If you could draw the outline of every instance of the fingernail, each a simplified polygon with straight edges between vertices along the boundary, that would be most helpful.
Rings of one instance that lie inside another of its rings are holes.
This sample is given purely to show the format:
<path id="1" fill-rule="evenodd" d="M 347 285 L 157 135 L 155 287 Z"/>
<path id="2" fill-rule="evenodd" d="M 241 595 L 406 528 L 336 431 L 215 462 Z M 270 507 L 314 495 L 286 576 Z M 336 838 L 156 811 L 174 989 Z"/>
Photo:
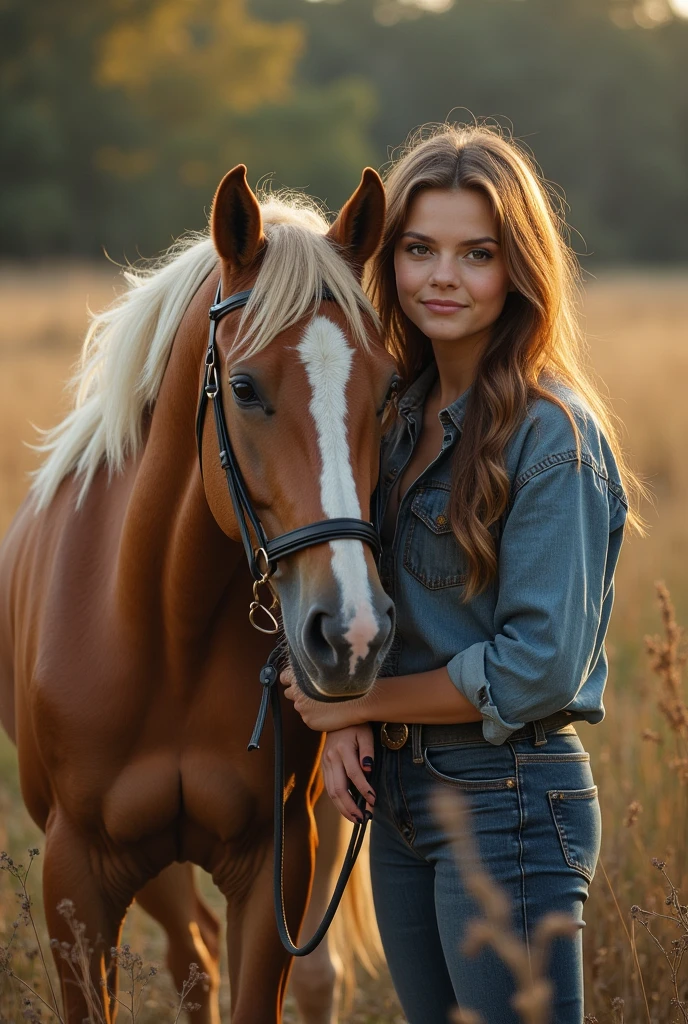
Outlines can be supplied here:
<path id="1" fill-rule="evenodd" d="M 372 757 L 368 756 L 362 758 L 361 764 L 364 769 L 372 770 L 374 766 L 374 762 Z"/>
<path id="2" fill-rule="evenodd" d="M 364 822 L 364 817 L 359 815 L 358 817 L 357 815 L 357 820 L 359 824 L 363 824 Z"/>
<path id="3" fill-rule="evenodd" d="M 366 810 L 365 815 L 365 820 L 368 822 L 372 820 L 373 818 L 373 813 L 368 810 Z"/>
<path id="4" fill-rule="evenodd" d="M 369 790 L 367 795 L 371 801 L 375 801 L 376 797 L 374 792 L 371 790 Z"/>

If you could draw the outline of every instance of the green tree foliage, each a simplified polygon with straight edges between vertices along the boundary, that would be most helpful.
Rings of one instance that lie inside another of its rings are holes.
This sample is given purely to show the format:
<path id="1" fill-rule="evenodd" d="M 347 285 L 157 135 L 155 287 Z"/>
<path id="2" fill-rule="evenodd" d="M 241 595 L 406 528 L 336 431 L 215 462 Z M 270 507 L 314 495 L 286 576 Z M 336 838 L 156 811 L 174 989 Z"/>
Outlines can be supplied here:
<path id="1" fill-rule="evenodd" d="M 342 79 L 320 88 L 292 88 L 293 71 L 304 46 L 303 30 L 292 21 L 263 22 L 248 14 L 242 0 L 100 0 L 94 5 L 77 0 L 0 0 L 0 177 L 0 252 L 6 255 L 34 256 L 57 252 L 89 255 L 104 247 L 117 258 L 153 253 L 185 229 L 202 227 L 216 185 L 225 171 L 238 162 L 247 163 L 252 180 L 274 171 L 277 183 L 302 184 L 326 198 L 329 190 L 348 190 L 371 155 L 365 136 L 375 108 L 369 87 L 362 81 Z"/>
<path id="2" fill-rule="evenodd" d="M 252 181 L 273 173 L 275 184 L 306 188 L 336 209 L 353 188 L 364 163 L 382 164 L 413 128 L 427 122 L 495 117 L 533 150 L 546 176 L 565 190 L 576 247 L 606 261 L 688 260 L 688 21 L 670 17 L 669 0 L 175 0 L 0 0 L 0 255 L 94 254 L 104 247 L 116 258 L 153 253 L 183 229 L 202 227 L 215 185 L 230 166 L 245 161 Z"/>
<path id="3" fill-rule="evenodd" d="M 577 251 L 594 253 L 595 259 L 642 262 L 688 260 L 688 21 L 672 18 L 660 0 L 644 8 L 641 0 L 457 0 L 443 13 L 421 13 L 418 5 L 432 6 L 427 0 L 331 0 L 252 0 L 251 9 L 261 17 L 300 18 L 307 35 L 307 47 L 299 69 L 300 81 L 322 86 L 346 74 L 367 75 L 378 93 L 378 113 L 371 131 L 379 162 L 415 127 L 427 122 L 495 117 L 531 148 L 548 179 L 562 187 L 570 207 L 569 220 L 582 237 L 572 238 Z"/>

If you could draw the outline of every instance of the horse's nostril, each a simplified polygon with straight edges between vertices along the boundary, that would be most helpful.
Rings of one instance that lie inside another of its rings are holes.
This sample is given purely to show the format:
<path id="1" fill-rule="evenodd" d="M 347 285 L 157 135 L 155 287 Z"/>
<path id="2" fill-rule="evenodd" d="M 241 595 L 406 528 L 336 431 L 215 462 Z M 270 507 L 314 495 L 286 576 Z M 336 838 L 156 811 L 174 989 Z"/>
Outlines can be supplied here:
<path id="1" fill-rule="evenodd" d="M 309 656 L 314 663 L 327 667 L 335 667 L 338 660 L 338 655 L 336 639 L 336 625 L 332 618 L 320 610 L 312 609 L 307 618 L 303 631 L 303 638 L 304 646 Z"/>
<path id="2" fill-rule="evenodd" d="M 320 678 L 334 672 L 338 675 L 343 672 L 347 679 L 351 677 L 359 670 L 366 672 L 373 671 L 382 650 L 393 633 L 395 618 L 393 602 L 384 594 L 384 599 L 374 615 L 355 616 L 349 621 L 342 621 L 341 614 L 330 614 L 320 605 L 313 606 L 307 616 L 301 631 L 301 639 L 304 653 Z"/>
<path id="3" fill-rule="evenodd" d="M 393 600 L 386 595 L 387 601 L 386 605 L 382 611 L 382 621 L 388 624 L 387 630 L 385 636 L 386 639 L 393 630 L 395 626 L 395 608 Z"/>

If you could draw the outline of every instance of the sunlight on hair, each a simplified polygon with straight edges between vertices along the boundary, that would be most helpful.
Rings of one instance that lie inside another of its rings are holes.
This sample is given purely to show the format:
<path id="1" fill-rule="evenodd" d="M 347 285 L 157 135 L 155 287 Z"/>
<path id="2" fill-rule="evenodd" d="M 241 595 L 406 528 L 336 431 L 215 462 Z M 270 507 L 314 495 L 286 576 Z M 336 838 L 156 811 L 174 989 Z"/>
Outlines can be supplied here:
<path id="1" fill-rule="evenodd" d="M 377 317 L 374 308 L 360 286 L 350 266 L 325 236 L 329 228 L 328 221 L 312 200 L 300 193 L 266 191 L 260 194 L 263 227 L 268 243 L 260 271 L 238 329 L 239 347 L 247 356 L 262 351 L 276 335 L 288 329 L 304 317 L 316 298 L 315 311 L 326 287 L 344 314 L 356 343 L 365 349 L 368 345 L 364 314 L 377 325 Z"/>
<path id="2" fill-rule="evenodd" d="M 387 217 L 383 240 L 371 268 L 370 291 L 380 313 L 387 349 L 395 356 L 405 390 L 433 359 L 430 341 L 402 312 L 396 287 L 394 253 L 413 198 L 420 189 L 479 189 L 490 201 L 498 222 L 501 247 L 514 290 L 491 329 L 489 362 L 479 364 L 462 429 L 461 456 L 453 473 L 449 503 L 451 528 L 467 559 L 467 579 L 463 593 L 464 602 L 486 588 L 498 571 L 498 550 L 491 528 L 501 520 L 510 502 L 510 483 L 505 467 L 505 448 L 533 402 L 541 398 L 557 406 L 569 422 L 572 442 L 581 458 L 582 423 L 591 418 L 610 444 L 626 492 L 631 494 L 628 525 L 643 532 L 643 522 L 636 508 L 645 491 L 620 447 L 618 425 L 602 390 L 589 370 L 587 342 L 579 318 L 581 274 L 575 253 L 568 243 L 564 197 L 543 176 L 528 149 L 498 124 L 477 121 L 472 124 L 429 124 L 417 129 L 397 151 L 385 174 Z"/>
<path id="3" fill-rule="evenodd" d="M 63 479 L 74 471 L 82 481 L 77 504 L 81 505 L 98 468 L 105 462 L 111 474 L 122 471 L 125 460 L 141 450 L 143 416 L 157 398 L 177 330 L 195 293 L 217 266 L 218 257 L 208 233 L 193 233 L 176 241 L 158 260 L 122 270 L 128 288 L 108 308 L 92 315 L 78 366 L 69 386 L 75 396 L 72 409 L 56 427 L 40 432 L 41 442 L 34 447 L 46 457 L 34 475 L 32 488 L 36 511 L 49 505 Z M 316 203 L 304 194 L 265 192 L 259 197 L 268 244 L 250 298 L 239 326 L 242 350 L 251 354 L 264 350 L 276 336 L 305 316 L 311 307 L 315 316 L 326 286 L 346 318 L 354 344 L 368 346 L 365 318 L 377 327 L 377 315 L 342 253 L 325 238 L 330 225 Z"/>

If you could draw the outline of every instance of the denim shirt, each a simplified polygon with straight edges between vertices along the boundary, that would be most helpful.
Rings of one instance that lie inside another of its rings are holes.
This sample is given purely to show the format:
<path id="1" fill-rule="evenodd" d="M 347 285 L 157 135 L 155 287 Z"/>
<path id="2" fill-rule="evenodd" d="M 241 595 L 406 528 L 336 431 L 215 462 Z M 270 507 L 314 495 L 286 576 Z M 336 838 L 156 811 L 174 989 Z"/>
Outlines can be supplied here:
<path id="1" fill-rule="evenodd" d="M 604 717 L 602 698 L 608 670 L 604 642 L 613 602 L 613 577 L 621 545 L 628 504 L 610 446 L 581 398 L 559 385 L 555 392 L 572 412 L 581 434 L 581 461 L 578 465 L 575 436 L 565 412 L 550 400 L 536 399 L 506 448 L 505 461 L 511 488 L 509 504 L 498 529 L 498 574 L 484 592 L 463 603 L 467 560 L 451 529 L 449 508 L 453 451 L 459 439 L 470 389 L 438 414 L 445 432 L 441 453 L 409 487 L 399 506 L 394 538 L 386 537 L 380 563 L 381 582 L 396 604 L 396 633 L 382 674 L 405 675 L 446 667 L 454 685 L 482 714 L 484 739 L 494 744 L 503 744 L 516 729 L 564 709 L 594 724 Z M 422 426 L 423 404 L 438 372 L 433 362 L 399 401 L 399 417 L 383 439 L 381 474 L 377 494 L 378 522 L 382 522 L 391 490 L 409 460 Z"/>

